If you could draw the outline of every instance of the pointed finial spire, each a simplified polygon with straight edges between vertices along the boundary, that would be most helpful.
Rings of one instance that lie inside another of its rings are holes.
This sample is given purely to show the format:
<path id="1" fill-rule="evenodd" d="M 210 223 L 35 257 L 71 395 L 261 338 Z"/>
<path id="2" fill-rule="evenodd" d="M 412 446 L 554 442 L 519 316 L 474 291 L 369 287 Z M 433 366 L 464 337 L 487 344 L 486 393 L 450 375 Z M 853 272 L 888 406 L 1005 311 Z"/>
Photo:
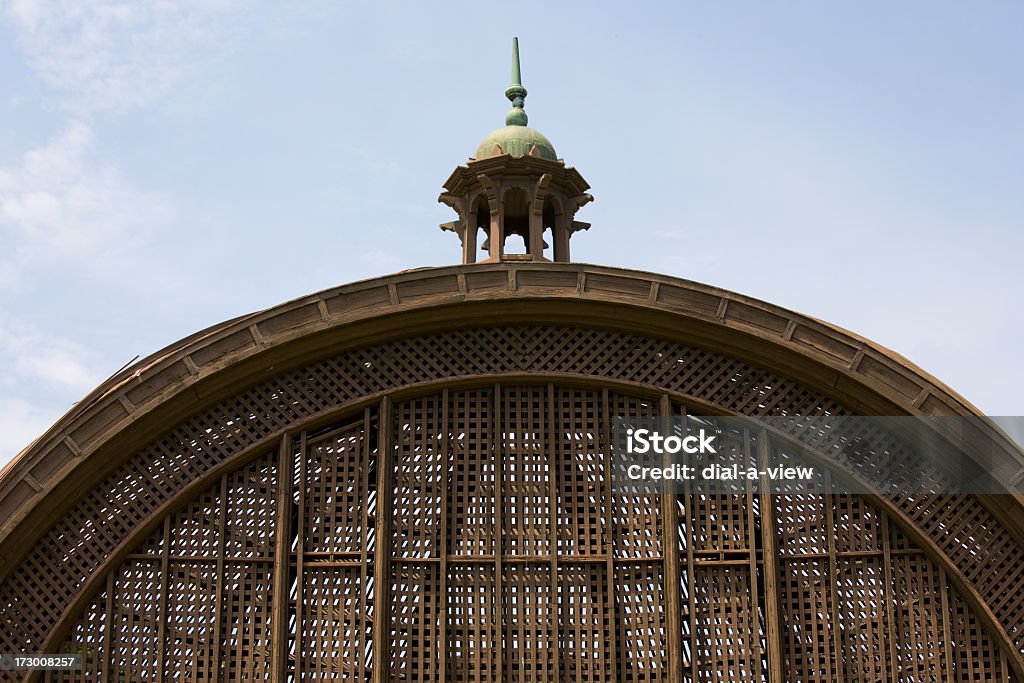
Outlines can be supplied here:
<path id="1" fill-rule="evenodd" d="M 528 118 L 524 110 L 524 100 L 527 95 L 527 91 L 522 85 L 518 38 L 513 36 L 513 56 L 511 76 L 511 85 L 505 92 L 506 97 L 511 101 L 513 108 L 506 114 L 506 125 L 527 126 Z"/>

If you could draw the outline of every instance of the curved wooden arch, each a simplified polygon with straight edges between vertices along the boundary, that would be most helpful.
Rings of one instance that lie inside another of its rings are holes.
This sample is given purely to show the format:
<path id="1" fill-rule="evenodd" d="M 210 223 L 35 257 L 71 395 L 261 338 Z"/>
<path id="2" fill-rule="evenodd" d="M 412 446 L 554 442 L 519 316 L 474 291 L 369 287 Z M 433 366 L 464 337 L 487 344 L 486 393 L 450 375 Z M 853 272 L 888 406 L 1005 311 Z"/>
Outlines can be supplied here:
<path id="1" fill-rule="evenodd" d="M 483 264 L 410 272 L 327 291 L 206 330 L 162 351 L 108 380 L 6 468 L 0 484 L 0 513 L 6 521 L 0 529 L 0 581 L 9 578 L 28 548 L 68 510 L 62 492 L 88 489 L 175 422 L 264 379 L 343 350 L 365 348 L 457 325 L 470 328 L 501 324 L 573 325 L 654 339 L 684 341 L 769 370 L 813 389 L 830 400 L 862 414 L 936 414 L 979 415 L 977 409 L 895 354 L 827 324 L 727 292 L 662 276 L 573 264 Z M 1019 451 L 993 427 L 991 437 L 1000 448 L 996 462 L 1014 495 L 980 498 L 983 507 L 1020 546 L 1022 509 L 1019 491 L 1024 474 Z M 996 587 L 978 580 L 978 570 L 962 571 L 968 558 L 951 553 L 948 558 L 983 605 Z M 936 532 L 923 523 L 939 509 L 918 505 L 902 513 L 927 536 Z M 1010 635 L 1018 661 L 1021 634 Z M 1020 567 L 1006 580 L 1020 581 Z"/>
<path id="2" fill-rule="evenodd" d="M 396 402 L 437 394 L 445 388 L 452 391 L 493 386 L 497 383 L 520 385 L 552 383 L 583 388 L 607 389 L 653 401 L 665 398 L 677 404 L 697 409 L 704 415 L 739 416 L 699 397 L 672 392 L 664 393 L 662 388 L 626 380 L 572 375 L 564 373 L 534 373 L 530 374 L 497 374 L 469 377 L 458 377 L 412 385 L 399 389 L 375 393 L 329 409 L 271 434 L 204 472 L 139 523 L 93 573 L 73 601 L 69 603 L 43 645 L 43 652 L 56 652 L 85 606 L 103 586 L 109 573 L 117 569 L 127 556 L 169 517 L 224 475 L 241 469 L 250 461 L 269 452 L 276 452 L 291 433 L 314 431 L 359 414 L 384 400 Z M 939 545 L 916 525 L 911 517 L 885 496 L 873 494 L 858 494 L 883 512 L 944 571 L 1004 649 L 1010 653 L 1010 663 L 1020 677 L 1024 674 L 1024 662 L 1013 656 L 1016 646 L 1004 626 L 988 607 L 983 598 Z M 824 454 L 811 450 L 804 451 L 811 464 L 824 467 L 836 475 L 856 479 L 856 475 Z M 775 440 L 797 445 L 790 435 L 767 428 L 765 433 Z"/>
<path id="3" fill-rule="evenodd" d="M 138 546 L 149 539 L 149 532 L 163 526 L 165 542 L 169 542 L 167 524 L 181 503 L 193 503 L 200 493 L 218 480 L 235 477 L 253 460 L 265 461 L 267 455 L 278 451 L 288 439 L 288 434 L 275 434 L 270 438 L 210 470 L 154 515 L 152 520 L 137 527 L 120 551 L 108 558 L 107 567 L 97 572 L 83 590 L 82 599 L 65 614 L 63 626 L 55 629 L 45 647 L 46 651 L 58 651 L 67 629 L 102 589 L 112 585 L 106 575 L 120 570 L 123 561 L 129 558 L 140 559 Z M 462 381 L 445 382 L 415 387 L 369 401 L 361 401 L 314 418 L 304 424 L 297 425 L 294 433 L 323 432 L 325 423 L 346 424 L 375 407 L 379 415 L 384 409 L 384 405 L 399 405 L 419 397 L 438 397 L 441 391 L 457 394 L 469 389 L 486 389 L 499 384 L 503 386 L 544 385 L 546 379 L 557 380 L 556 384 L 566 388 L 568 378 L 560 376 L 548 378 L 533 376 L 503 376 L 477 377 Z M 1009 664 L 1013 668 L 1012 644 L 970 587 L 962 583 L 955 567 L 950 567 L 947 559 L 929 538 L 923 536 L 892 502 L 877 496 L 866 496 L 866 501 L 879 511 L 893 528 L 898 528 L 923 550 L 925 554 L 943 570 L 942 576 L 950 581 L 1002 648 L 1010 651 Z M 658 404 L 658 396 L 649 387 L 637 386 L 627 382 L 591 382 L 590 391 L 610 391 L 622 395 L 642 396 L 650 404 Z M 941 620 L 944 629 L 952 629 L 956 625 L 950 622 L 951 615 L 944 611 L 933 616 Z M 685 397 L 661 396 L 662 400 L 667 400 L 685 406 Z M 819 455 L 811 462 L 815 464 L 827 464 L 825 456 Z M 771 438 L 787 439 L 786 435 L 778 434 Z M 694 543 L 697 539 L 689 539 L 686 543 Z M 90 610 L 102 609 L 94 605 Z"/>
<path id="4" fill-rule="evenodd" d="M 502 263 L 424 269 L 335 288 L 219 324 L 184 339 L 118 373 L 100 385 L 2 470 L 0 485 L 0 552 L 0 576 L 1 581 L 12 564 L 3 560 L 18 554 L 7 540 L 23 545 L 27 540 L 16 529 L 99 446 L 124 434 L 158 407 L 162 410 L 186 393 L 193 404 L 208 401 L 224 386 L 251 380 L 253 366 L 290 367 L 351 343 L 391 338 L 457 322 L 461 324 L 500 322 L 586 322 L 692 341 L 804 381 L 861 414 L 982 415 L 975 407 L 937 380 L 893 352 L 827 323 L 734 293 L 671 277 L 581 264 L 516 264 Z M 1000 449 L 996 464 L 1006 464 L 1007 472 L 1000 477 L 1013 498 L 993 503 L 1024 541 L 1024 462 L 1017 448 L 994 427 L 989 436 Z"/>

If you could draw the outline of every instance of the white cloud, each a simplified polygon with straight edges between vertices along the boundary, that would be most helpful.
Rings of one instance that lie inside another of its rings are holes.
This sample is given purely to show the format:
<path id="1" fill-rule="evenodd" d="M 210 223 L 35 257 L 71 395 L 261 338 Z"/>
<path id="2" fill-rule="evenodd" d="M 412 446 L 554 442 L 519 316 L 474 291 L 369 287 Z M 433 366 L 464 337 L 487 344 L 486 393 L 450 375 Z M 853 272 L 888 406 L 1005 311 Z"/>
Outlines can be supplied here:
<path id="1" fill-rule="evenodd" d="M 122 110 L 147 106 L 165 95 L 185 79 L 195 75 L 211 57 L 224 52 L 233 42 L 233 35 L 241 20 L 239 11 L 248 4 L 242 0 L 29 0 L 9 0 L 5 14 L 16 30 L 18 47 L 25 53 L 30 65 L 46 83 L 64 94 L 66 106 L 80 114 L 101 110 Z"/>
<path id="2" fill-rule="evenodd" d="M 15 386 L 32 387 L 44 391 L 70 392 L 78 398 L 96 386 L 103 378 L 96 370 L 95 355 L 76 342 L 46 333 L 36 327 L 9 316 L 4 316 L 0 321 L 0 390 L 5 392 Z"/>
<path id="3" fill-rule="evenodd" d="M 0 255 L 0 291 L 21 288 L 26 273 L 55 263 L 86 272 L 101 272 L 114 264 L 125 249 L 168 215 L 168 203 L 159 196 L 139 190 L 112 165 L 95 161 L 92 157 L 93 131 L 82 122 L 74 122 L 47 143 L 24 154 L 19 164 L 0 169 L 0 232 L 4 248 Z"/>
<path id="4" fill-rule="evenodd" d="M 51 334 L 6 314 L 0 318 L 0 467 L 17 454 L 103 379 L 106 368 L 95 354 L 76 342 Z"/>
<path id="5" fill-rule="evenodd" d="M 86 366 L 79 360 L 79 356 L 67 349 L 58 347 L 38 349 L 32 353 L 16 358 L 15 369 L 24 375 L 74 390 L 83 394 L 97 384 L 98 380 Z"/>
<path id="6" fill-rule="evenodd" d="M 0 396 L 0 469 L 4 466 L 22 450 L 42 434 L 62 413 L 53 411 L 52 406 L 37 406 L 21 398 Z"/>

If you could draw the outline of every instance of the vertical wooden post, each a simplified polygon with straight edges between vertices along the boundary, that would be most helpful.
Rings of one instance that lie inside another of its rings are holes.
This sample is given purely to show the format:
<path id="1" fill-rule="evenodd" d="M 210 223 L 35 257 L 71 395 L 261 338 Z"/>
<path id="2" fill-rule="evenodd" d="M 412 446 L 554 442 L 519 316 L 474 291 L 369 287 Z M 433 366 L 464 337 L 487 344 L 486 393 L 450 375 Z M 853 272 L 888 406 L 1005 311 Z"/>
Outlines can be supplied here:
<path id="1" fill-rule="evenodd" d="M 503 511 L 504 447 L 503 398 L 501 384 L 495 384 L 493 388 L 492 454 L 494 462 L 494 502 L 495 516 L 494 549 L 495 579 L 494 612 L 498 636 L 495 643 L 495 655 L 496 661 L 495 682 L 502 683 L 504 676 L 504 609 L 502 604 L 503 594 L 503 567 L 502 563 L 503 547 Z"/>
<path id="2" fill-rule="evenodd" d="M 560 647 L 560 623 L 558 611 L 559 599 L 558 554 L 558 497 L 557 478 L 559 459 L 561 452 L 561 431 L 558 427 L 555 387 L 550 382 L 547 386 L 547 399 L 548 405 L 546 434 L 542 442 L 545 446 L 548 461 L 549 531 L 549 540 L 551 592 L 550 603 L 552 614 L 552 641 L 551 645 L 553 660 L 553 669 L 555 680 L 561 680 L 559 651 Z"/>
<path id="3" fill-rule="evenodd" d="M 444 388 L 442 394 L 441 423 L 442 427 L 439 446 L 441 451 L 440 492 L 441 510 L 440 514 L 439 565 L 439 598 L 440 606 L 439 625 L 440 631 L 437 649 L 439 660 L 439 673 L 438 680 L 444 683 L 446 679 L 448 647 L 447 627 L 448 613 L 447 565 L 448 561 L 448 480 L 450 447 L 450 405 L 449 388 Z"/>
<path id="4" fill-rule="evenodd" d="M 838 587 L 840 580 L 835 536 L 836 522 L 832 480 L 828 470 L 824 470 L 823 475 L 825 484 L 824 503 L 824 512 L 826 517 L 827 541 L 829 560 L 829 573 L 830 577 L 826 585 L 829 591 L 829 608 L 832 614 L 826 617 L 824 621 L 833 634 L 831 659 L 835 668 L 835 674 L 841 680 L 845 680 L 845 659 L 842 655 L 842 630 L 838 622 L 842 617 L 839 611 L 838 592 Z"/>
<path id="5" fill-rule="evenodd" d="M 286 433 L 281 440 L 278 457 L 278 479 L 277 504 L 275 524 L 275 559 L 273 579 L 272 609 L 274 634 L 272 642 L 271 661 L 273 669 L 273 680 L 283 683 L 287 676 L 288 640 L 288 627 L 289 587 L 291 532 L 290 525 L 293 476 L 293 461 L 291 443 L 291 437 Z"/>
<path id="6" fill-rule="evenodd" d="M 666 601 L 666 625 L 668 641 L 668 681 L 682 681 L 683 673 L 681 587 L 681 577 L 679 551 L 677 494 L 671 480 L 663 480 L 660 496 L 663 525 L 663 536 L 664 586 Z M 659 402 L 659 420 L 663 436 L 670 436 L 672 428 L 672 404 L 668 394 L 663 394 Z M 666 451 L 663 456 L 662 466 L 666 467 L 672 464 L 673 456 Z"/>
<path id="7" fill-rule="evenodd" d="M 684 497 L 684 516 L 688 537 L 685 542 L 687 574 L 689 585 L 687 601 L 687 614 L 690 621 L 690 680 L 695 681 L 700 680 L 699 661 L 698 653 L 699 645 L 697 640 L 699 628 L 697 621 L 696 597 L 695 592 L 697 583 L 696 578 L 696 566 L 694 550 L 695 531 L 693 527 L 694 521 L 694 509 L 692 488 L 689 481 L 683 481 Z M 684 427 L 687 423 L 687 412 L 684 406 L 680 414 Z"/>
<path id="8" fill-rule="evenodd" d="M 954 683 L 954 661 L 951 645 L 952 637 L 950 628 L 952 617 L 950 610 L 946 570 L 940 567 L 939 571 L 941 603 L 942 607 L 941 615 L 943 646 L 943 652 L 946 664 L 940 667 L 944 672 L 944 683 Z"/>
<path id="9" fill-rule="evenodd" d="M 751 481 L 745 481 L 746 489 L 744 493 L 747 516 L 747 529 L 746 538 L 749 555 L 749 583 L 751 595 L 751 605 L 755 606 L 754 616 L 755 628 L 755 634 L 760 632 L 761 621 L 757 614 L 756 606 L 760 604 L 761 598 L 757 576 L 759 559 L 757 549 L 757 523 L 754 505 L 757 494 L 755 490 L 760 491 L 760 481 L 756 484 Z M 751 431 L 745 427 L 741 432 L 743 441 L 744 467 L 757 466 L 759 472 L 765 470 L 760 465 L 759 453 L 751 453 Z M 760 638 L 752 638 L 750 654 L 753 661 L 755 678 L 762 679 L 764 674 L 760 649 Z"/>
<path id="10" fill-rule="evenodd" d="M 768 672 L 768 680 L 773 683 L 780 683 L 785 680 L 782 656 L 783 646 L 782 637 L 781 614 L 779 600 L 777 540 L 775 508 L 769 480 L 765 473 L 759 476 L 759 508 L 760 512 L 763 556 L 762 570 L 764 575 Z M 757 436 L 757 458 L 759 472 L 766 472 L 770 460 L 771 446 L 767 430 L 762 427 Z"/>
<path id="11" fill-rule="evenodd" d="M 171 523 L 172 515 L 167 515 L 164 520 L 163 529 L 163 548 L 161 556 L 160 574 L 161 574 L 158 602 L 157 647 L 156 659 L 157 665 L 156 679 L 159 683 L 164 681 L 164 661 L 166 657 L 166 625 L 168 617 L 169 563 L 171 539 Z"/>
<path id="12" fill-rule="evenodd" d="M 214 672 L 213 679 L 215 683 L 222 680 L 221 662 L 223 649 L 223 610 L 225 575 L 226 521 L 228 505 L 228 474 L 223 474 L 220 479 L 220 514 L 218 520 L 217 550 L 216 597 L 215 609 L 216 617 L 214 623 Z"/>
<path id="13" fill-rule="evenodd" d="M 386 683 L 390 677 L 388 663 L 391 627 L 390 618 L 390 604 L 391 496 L 391 459 L 393 447 L 392 439 L 393 420 L 391 399 L 386 396 L 381 400 L 378 421 L 377 499 L 374 564 L 374 614 L 372 638 L 373 664 L 372 677 L 373 683 Z"/>
<path id="14" fill-rule="evenodd" d="M 360 513 L 364 537 L 364 541 L 360 545 L 360 584 L 359 602 L 361 615 L 367 614 L 367 594 L 369 554 L 367 541 L 368 537 L 369 512 L 368 508 L 369 494 L 370 447 L 370 430 L 372 423 L 372 412 L 370 407 L 365 407 L 363 415 L 362 432 L 363 436 L 359 469 Z M 359 661 L 357 673 L 360 677 L 365 678 L 365 657 Z M 379 503 L 379 491 L 378 493 L 378 507 Z"/>
<path id="15" fill-rule="evenodd" d="M 308 455 L 307 450 L 307 433 L 303 431 L 300 438 L 299 455 L 299 470 L 297 481 L 299 497 L 296 535 L 297 539 L 296 548 L 296 580 L 297 584 L 295 648 L 297 669 L 303 665 L 303 646 L 302 642 L 304 611 L 304 552 L 306 501 L 306 480 Z"/>
<path id="16" fill-rule="evenodd" d="M 113 570 L 108 573 L 106 583 L 106 601 L 107 627 L 104 631 L 102 648 L 103 658 L 101 672 L 102 670 L 102 681 L 111 681 L 111 664 L 113 659 L 112 652 L 113 645 L 112 632 L 115 626 L 114 615 L 114 597 L 115 581 L 114 581 L 116 570 Z M 213 664 L 216 668 L 216 659 Z"/>
<path id="17" fill-rule="evenodd" d="M 888 514 L 883 510 L 880 514 L 882 529 L 883 573 L 883 597 L 886 608 L 886 624 L 883 631 L 886 635 L 888 655 L 888 661 L 883 657 L 883 665 L 888 667 L 888 679 L 890 683 L 898 683 L 899 660 L 897 656 L 897 627 L 894 609 L 894 579 L 892 567 L 890 526 Z"/>
<path id="18" fill-rule="evenodd" d="M 611 419 L 609 403 L 610 398 L 608 389 L 602 389 L 601 398 L 601 423 L 602 427 L 600 447 L 603 453 L 604 485 L 603 489 L 605 509 L 604 548 L 606 559 L 606 584 L 612 592 L 607 597 L 608 623 L 613 632 L 605 634 L 608 639 L 608 655 L 606 669 L 609 673 L 606 679 L 610 681 L 619 680 L 619 673 L 617 665 L 617 639 L 616 626 L 618 621 L 615 609 L 614 536 L 614 517 L 612 479 L 612 450 L 610 429 Z"/>

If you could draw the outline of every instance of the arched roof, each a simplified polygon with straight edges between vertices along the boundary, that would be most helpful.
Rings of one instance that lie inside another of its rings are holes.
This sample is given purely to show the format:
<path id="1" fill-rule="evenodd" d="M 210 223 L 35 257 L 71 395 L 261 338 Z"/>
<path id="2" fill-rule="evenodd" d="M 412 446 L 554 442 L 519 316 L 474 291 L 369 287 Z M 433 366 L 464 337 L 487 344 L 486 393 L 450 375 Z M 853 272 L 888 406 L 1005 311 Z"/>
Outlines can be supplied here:
<path id="1" fill-rule="evenodd" d="M 3 470 L 0 486 L 0 582 L 7 578 L 31 547 L 76 500 L 140 448 L 184 418 L 258 381 L 343 350 L 451 328 L 508 323 L 580 325 L 680 341 L 710 349 L 794 379 L 862 415 L 982 415 L 969 402 L 898 354 L 828 323 L 732 292 L 668 276 L 583 264 L 512 262 L 419 269 L 333 288 L 214 326 L 182 340 L 114 375 L 94 390 Z M 988 435 L 998 450 L 991 462 L 1010 495 L 979 497 L 992 515 L 1024 548 L 1024 454 L 992 424 Z"/>
<path id="2" fill-rule="evenodd" d="M 0 551 L 22 520 L 28 519 L 57 484 L 88 466 L 89 456 L 167 403 L 180 398 L 193 405 L 208 399 L 222 386 L 247 375 L 253 364 L 281 369 L 329 351 L 340 339 L 327 333 L 359 322 L 363 341 L 442 326 L 441 320 L 599 321 L 603 325 L 687 339 L 778 371 L 788 371 L 866 415 L 890 414 L 983 416 L 979 410 L 950 388 L 897 353 L 837 326 L 737 293 L 665 275 L 575 263 L 492 263 L 411 270 L 328 289 L 201 330 L 131 365 L 103 382 L 3 469 L 0 480 Z M 1006 465 L 1016 469 L 1000 480 L 1010 483 L 1007 493 L 1024 495 L 1024 463 L 1017 448 L 993 425 L 992 438 L 1003 447 Z M 527 302 L 547 301 L 545 308 L 521 306 Z M 396 320 L 397 313 L 417 313 Z"/>

